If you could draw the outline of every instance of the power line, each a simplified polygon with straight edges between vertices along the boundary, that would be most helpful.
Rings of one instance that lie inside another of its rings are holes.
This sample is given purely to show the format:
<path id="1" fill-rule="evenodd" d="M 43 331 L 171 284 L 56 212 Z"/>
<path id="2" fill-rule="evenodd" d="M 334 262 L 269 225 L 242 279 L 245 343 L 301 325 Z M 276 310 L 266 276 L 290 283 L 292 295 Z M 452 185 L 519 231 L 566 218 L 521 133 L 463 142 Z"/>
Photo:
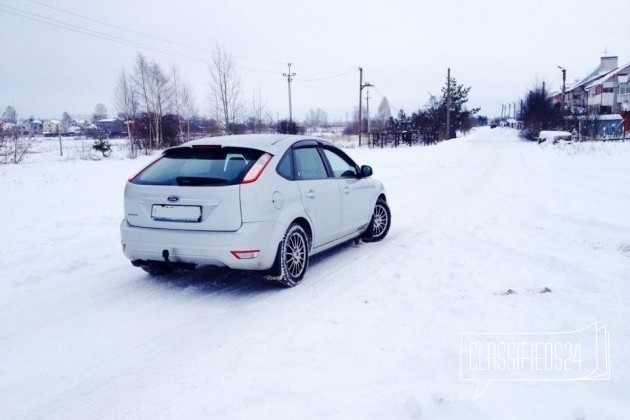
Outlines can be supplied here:
<path id="1" fill-rule="evenodd" d="M 135 34 L 156 40 L 168 43 L 174 45 L 208 53 L 211 53 L 212 51 L 190 45 L 169 40 L 164 38 L 158 37 L 145 33 L 124 27 L 100 20 L 92 18 L 70 11 L 34 0 L 26 0 L 32 3 L 76 17 L 106 26 Z"/>
<path id="2" fill-rule="evenodd" d="M 326 80 L 337 78 L 341 77 L 350 73 L 354 71 L 356 69 L 352 68 L 331 76 L 318 78 L 304 79 L 295 79 L 295 81 L 306 82 L 310 82 Z"/>
<path id="3" fill-rule="evenodd" d="M 198 57 L 186 54 L 174 52 L 163 48 L 152 46 L 135 41 L 123 38 L 113 35 L 57 20 L 2 4 L 0 4 L 0 12 L 17 16 L 33 21 L 42 23 L 59 28 L 101 39 L 125 45 L 147 50 L 186 59 L 206 64 L 208 60 Z M 1 8 L 9 9 L 11 10 L 4 10 Z"/>
<path id="4" fill-rule="evenodd" d="M 73 16 L 106 26 L 131 33 L 159 41 L 168 43 L 177 46 L 187 48 L 201 52 L 212 54 L 213 51 L 208 49 L 170 40 L 165 38 L 159 37 L 143 32 L 117 25 L 104 21 L 86 16 L 35 0 L 26 0 L 32 3 Z M 283 63 L 276 61 L 257 59 L 240 56 L 233 56 L 235 58 L 246 61 L 251 61 L 277 65 Z"/>
<path id="5" fill-rule="evenodd" d="M 355 96 L 354 92 L 351 92 L 347 90 L 342 89 L 338 89 L 324 84 L 320 84 L 315 87 L 315 85 L 310 83 L 306 83 L 301 86 L 311 90 L 314 92 L 319 93 L 323 90 L 325 90 L 336 95 L 342 94 L 348 97 L 353 97 Z"/>
<path id="6" fill-rule="evenodd" d="M 74 24 L 17 8 L 0 3 L 0 12 L 12 15 L 61 29 L 116 43 L 191 61 L 208 65 L 209 59 L 200 57 L 196 55 L 178 52 L 165 48 L 151 45 L 141 42 Z M 156 36 L 86 16 L 35 0 L 28 0 L 29 2 L 72 16 L 102 25 L 176 46 L 187 48 L 201 52 L 212 54 L 210 50 Z M 354 69 L 348 69 L 330 76 L 307 79 L 295 79 L 295 81 L 308 82 L 314 82 L 338 78 L 350 73 Z M 250 58 L 236 55 L 232 56 L 239 60 L 265 63 L 270 64 L 280 64 L 276 61 Z M 260 73 L 277 74 L 274 70 L 254 68 L 245 66 L 239 66 L 240 70 Z M 329 71 L 310 70 L 316 73 L 332 73 Z"/>

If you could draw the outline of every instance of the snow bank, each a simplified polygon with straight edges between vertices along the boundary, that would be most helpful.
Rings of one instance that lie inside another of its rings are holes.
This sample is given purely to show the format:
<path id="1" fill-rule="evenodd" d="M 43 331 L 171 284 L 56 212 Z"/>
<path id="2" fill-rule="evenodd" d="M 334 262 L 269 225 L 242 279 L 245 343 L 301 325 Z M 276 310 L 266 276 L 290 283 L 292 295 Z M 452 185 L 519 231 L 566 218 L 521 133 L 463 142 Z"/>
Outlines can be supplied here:
<path id="1" fill-rule="evenodd" d="M 570 141 L 573 135 L 569 132 L 563 131 L 541 131 L 539 135 L 539 143 L 546 141 L 550 143 L 555 144 L 562 140 L 565 141 Z"/>

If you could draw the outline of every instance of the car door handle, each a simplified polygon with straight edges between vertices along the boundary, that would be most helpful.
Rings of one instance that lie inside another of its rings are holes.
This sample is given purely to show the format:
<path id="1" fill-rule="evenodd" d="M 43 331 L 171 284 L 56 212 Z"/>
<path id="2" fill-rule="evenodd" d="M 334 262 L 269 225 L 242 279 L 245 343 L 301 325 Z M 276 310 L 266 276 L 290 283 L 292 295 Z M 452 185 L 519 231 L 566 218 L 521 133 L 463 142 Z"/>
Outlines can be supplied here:
<path id="1" fill-rule="evenodd" d="M 343 191 L 345 194 L 349 194 L 350 191 L 348 186 L 345 186 L 343 190 Z"/>
<path id="2" fill-rule="evenodd" d="M 307 198 L 311 198 L 311 199 L 315 197 L 315 195 L 316 195 L 314 190 L 311 190 L 309 191 L 305 194 Z"/>

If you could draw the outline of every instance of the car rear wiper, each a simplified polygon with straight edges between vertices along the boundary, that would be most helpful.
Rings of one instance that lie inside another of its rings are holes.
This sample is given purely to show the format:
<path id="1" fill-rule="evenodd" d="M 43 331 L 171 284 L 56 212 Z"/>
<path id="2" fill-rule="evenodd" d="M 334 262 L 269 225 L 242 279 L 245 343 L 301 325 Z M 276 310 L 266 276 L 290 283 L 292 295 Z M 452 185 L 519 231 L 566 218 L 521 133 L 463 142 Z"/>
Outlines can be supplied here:
<path id="1" fill-rule="evenodd" d="M 178 186 L 196 186 L 217 185 L 226 184 L 227 180 L 222 178 L 202 177 L 177 177 L 176 179 Z"/>

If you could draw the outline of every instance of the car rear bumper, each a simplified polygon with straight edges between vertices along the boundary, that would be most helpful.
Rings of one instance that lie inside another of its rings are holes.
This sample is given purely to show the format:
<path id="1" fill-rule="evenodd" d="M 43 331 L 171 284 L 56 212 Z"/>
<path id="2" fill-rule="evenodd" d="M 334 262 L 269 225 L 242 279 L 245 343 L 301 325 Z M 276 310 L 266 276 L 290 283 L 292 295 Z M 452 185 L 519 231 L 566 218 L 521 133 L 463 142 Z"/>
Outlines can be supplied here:
<path id="1" fill-rule="evenodd" d="M 285 228 L 276 222 L 265 222 L 243 223 L 240 229 L 234 232 L 191 231 L 185 230 L 161 229 L 135 227 L 130 225 L 124 219 L 121 224 L 121 240 L 125 256 L 132 261 L 164 261 L 164 250 L 168 251 L 169 262 L 199 265 L 225 266 L 233 269 L 256 270 L 269 270 L 273 264 L 279 243 L 283 237 Z M 243 259 L 238 259 L 231 251 L 249 251 L 260 250 L 257 258 Z"/>

